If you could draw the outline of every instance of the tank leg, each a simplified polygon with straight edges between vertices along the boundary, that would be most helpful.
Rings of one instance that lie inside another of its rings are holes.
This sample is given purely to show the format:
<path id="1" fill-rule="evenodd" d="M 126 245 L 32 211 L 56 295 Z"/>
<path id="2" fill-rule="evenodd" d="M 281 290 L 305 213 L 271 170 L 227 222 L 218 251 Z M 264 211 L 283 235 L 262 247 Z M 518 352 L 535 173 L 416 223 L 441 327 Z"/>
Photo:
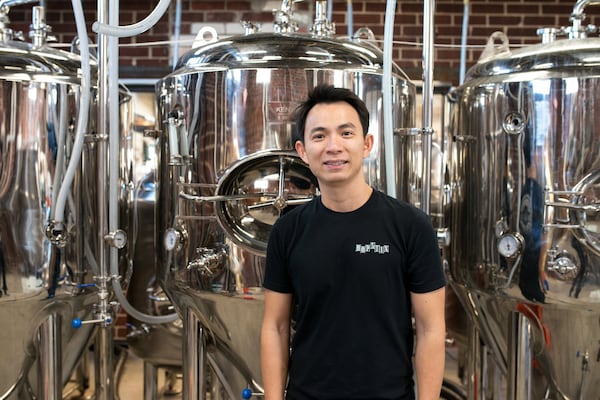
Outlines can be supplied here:
<path id="1" fill-rule="evenodd" d="M 481 351 L 480 339 L 478 331 L 470 320 L 468 323 L 468 346 L 466 366 L 466 381 L 468 400 L 479 399 L 479 393 L 480 383 L 479 385 L 481 370 L 481 364 L 480 349 Z"/>
<path id="2" fill-rule="evenodd" d="M 153 400 L 158 398 L 157 382 L 158 376 L 157 371 L 157 367 L 153 364 L 146 361 L 144 364 L 144 400 Z"/>
<path id="3" fill-rule="evenodd" d="M 532 350 L 530 345 L 531 329 L 530 323 L 522 313 L 513 312 L 511 316 L 509 334 L 509 349 L 508 353 L 510 358 L 509 365 L 507 396 L 507 400 L 527 400 L 531 398 L 531 381 L 532 359 Z"/>
<path id="4" fill-rule="evenodd" d="M 95 391 L 97 400 L 114 400 L 115 398 L 114 370 L 113 353 L 113 343 L 112 326 L 100 326 L 97 335 L 95 349 L 96 390 Z"/>
<path id="5" fill-rule="evenodd" d="M 206 374 L 205 365 L 206 349 L 203 337 L 203 329 L 194 313 L 190 308 L 186 308 L 184 315 L 184 325 L 185 337 L 183 340 L 183 400 L 205 399 L 206 389 Z"/>
<path id="6" fill-rule="evenodd" d="M 38 360 L 38 394 L 40 399 L 47 400 L 58 400 L 62 398 L 62 362 L 61 339 L 61 316 L 56 313 L 52 313 L 42 322 L 38 330 L 38 336 L 39 342 L 37 358 Z"/>

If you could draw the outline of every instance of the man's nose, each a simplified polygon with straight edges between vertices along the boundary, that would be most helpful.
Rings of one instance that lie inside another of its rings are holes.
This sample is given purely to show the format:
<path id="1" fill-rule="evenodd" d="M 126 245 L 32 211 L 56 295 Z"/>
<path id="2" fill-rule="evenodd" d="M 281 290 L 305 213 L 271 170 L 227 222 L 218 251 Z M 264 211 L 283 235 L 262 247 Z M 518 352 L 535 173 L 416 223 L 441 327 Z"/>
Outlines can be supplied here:
<path id="1" fill-rule="evenodd" d="M 337 135 L 329 135 L 327 139 L 327 147 L 326 147 L 328 151 L 336 151 L 340 149 L 341 145 L 340 140 L 342 139 Z"/>

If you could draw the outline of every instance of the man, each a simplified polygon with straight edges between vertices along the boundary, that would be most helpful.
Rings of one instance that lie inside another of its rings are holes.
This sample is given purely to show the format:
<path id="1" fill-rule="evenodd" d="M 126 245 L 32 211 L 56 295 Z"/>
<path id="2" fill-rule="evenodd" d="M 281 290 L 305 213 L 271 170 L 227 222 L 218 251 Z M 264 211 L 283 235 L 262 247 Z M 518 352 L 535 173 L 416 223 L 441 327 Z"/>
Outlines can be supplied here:
<path id="1" fill-rule="evenodd" d="M 428 218 L 421 210 L 372 189 L 366 181 L 363 172 L 363 160 L 372 149 L 374 138 L 368 132 L 369 113 L 362 101 L 350 90 L 318 85 L 296 111 L 297 140 L 294 147 L 317 178 L 321 195 L 310 202 L 283 215 L 273 227 L 268 245 L 265 278 L 265 309 L 261 335 L 261 364 L 266 400 L 331 399 L 415 399 L 413 374 L 416 378 L 418 400 L 439 399 L 445 359 L 445 328 L 444 311 L 445 285 L 436 238 Z M 413 329 L 411 310 L 414 315 L 416 328 L 415 367 L 413 372 Z M 294 334 L 290 352 L 291 322 L 292 318 Z"/>

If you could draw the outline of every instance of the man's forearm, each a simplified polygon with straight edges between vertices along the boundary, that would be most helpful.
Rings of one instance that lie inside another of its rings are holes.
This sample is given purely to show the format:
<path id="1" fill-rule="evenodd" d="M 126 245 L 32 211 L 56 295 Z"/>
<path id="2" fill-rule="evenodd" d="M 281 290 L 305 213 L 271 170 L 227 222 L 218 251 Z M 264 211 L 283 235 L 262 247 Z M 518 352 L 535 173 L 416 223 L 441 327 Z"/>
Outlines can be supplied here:
<path id="1" fill-rule="evenodd" d="M 440 393 L 443 380 L 445 364 L 445 333 L 442 337 L 429 336 L 417 339 L 415 358 L 415 365 L 418 400 L 439 400 Z"/>
<path id="2" fill-rule="evenodd" d="M 261 335 L 261 366 L 265 396 L 265 400 L 283 400 L 284 396 L 287 374 L 289 355 L 289 335 L 281 334 L 275 331 L 263 331 Z"/>

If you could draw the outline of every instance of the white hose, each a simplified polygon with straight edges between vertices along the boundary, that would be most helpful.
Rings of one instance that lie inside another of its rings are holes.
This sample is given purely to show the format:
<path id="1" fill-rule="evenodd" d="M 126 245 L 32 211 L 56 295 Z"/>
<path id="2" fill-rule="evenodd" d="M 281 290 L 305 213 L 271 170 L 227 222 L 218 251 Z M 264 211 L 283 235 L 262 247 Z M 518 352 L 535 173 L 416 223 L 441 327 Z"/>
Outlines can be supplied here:
<path id="1" fill-rule="evenodd" d="M 469 22 L 470 12 L 469 0 L 464 0 L 464 6 L 462 26 L 461 44 L 460 53 L 460 61 L 459 80 L 459 84 L 462 84 L 464 82 L 466 70 L 466 61 L 467 39 Z"/>
<path id="2" fill-rule="evenodd" d="M 119 227 L 119 168 L 120 158 L 119 154 L 120 144 L 120 137 L 119 114 L 120 110 L 119 103 L 118 81 L 119 77 L 118 48 L 119 41 L 117 37 L 111 36 L 106 37 L 107 45 L 107 68 L 109 72 L 107 78 L 108 109 L 109 157 L 108 213 L 108 228 L 109 232 L 116 232 Z M 108 18 L 109 24 L 119 24 L 119 0 L 112 0 L 108 10 Z M 109 257 L 110 273 L 115 277 L 118 273 L 118 248 L 111 246 L 109 252 Z"/>
<path id="3" fill-rule="evenodd" d="M 114 232 L 118 229 L 119 217 L 119 167 L 120 159 L 119 155 L 120 139 L 119 118 L 120 120 L 118 73 L 118 37 L 108 37 L 108 69 L 110 73 L 108 77 L 109 119 L 109 200 L 108 204 L 109 214 L 109 232 Z M 142 313 L 133 307 L 126 297 L 118 280 L 112 279 L 112 286 L 115 294 L 120 304 L 128 315 L 144 323 L 153 324 L 169 323 L 180 319 L 177 313 L 158 316 Z M 118 263 L 118 248 L 110 247 L 109 258 L 110 272 L 111 276 L 119 276 Z M 109 20 L 110 24 L 118 23 L 118 2 L 114 1 L 109 10 Z"/>
<path id="4" fill-rule="evenodd" d="M 57 145 L 56 163 L 53 183 L 52 198 L 54 200 L 58 198 L 58 194 L 60 187 L 59 182 L 62 181 L 64 171 L 65 151 L 65 146 L 67 133 L 67 91 L 65 85 L 60 85 L 58 93 L 59 98 L 57 102 L 59 105 L 60 116 L 55 116 L 54 120 L 56 129 L 55 133 Z M 51 219 L 54 220 L 56 211 L 56 204 L 53 200 L 51 207 Z"/>
<path id="5" fill-rule="evenodd" d="M 348 37 L 351 38 L 354 32 L 353 23 L 353 7 L 352 0 L 347 0 L 347 21 L 348 19 L 347 26 L 348 24 L 347 29 Z"/>
<path id="6" fill-rule="evenodd" d="M 62 228 L 64 220 L 65 204 L 70 191 L 72 182 L 80 161 L 84 140 L 85 132 L 87 128 L 91 93 L 90 60 L 88 39 L 84 14 L 80 0 L 72 0 L 73 11 L 75 18 L 77 32 L 80 42 L 81 67 L 82 75 L 80 90 L 79 112 L 77 124 L 77 129 L 73 147 L 68 167 L 63 180 L 56 203 L 55 213 L 56 229 Z"/>
<path id="7" fill-rule="evenodd" d="M 392 53 L 394 21 L 395 17 L 396 1 L 387 1 L 384 31 L 383 56 L 383 70 L 382 85 L 383 107 L 383 130 L 384 146 L 387 194 L 392 197 L 396 197 L 396 175 L 394 159 L 394 132 L 392 103 L 393 105 L 392 92 L 393 83 L 392 78 Z"/>
<path id="8" fill-rule="evenodd" d="M 93 23 L 92 30 L 95 32 L 109 36 L 120 37 L 129 37 L 138 35 L 148 30 L 157 23 L 164 14 L 168 8 L 171 0 L 160 0 L 159 3 L 151 13 L 143 20 L 133 24 L 125 26 L 116 26 L 104 24 L 97 21 Z"/>
<path id="9" fill-rule="evenodd" d="M 174 40 L 172 62 L 173 72 L 176 68 L 177 63 L 179 56 L 179 45 L 181 29 L 182 0 L 176 0 L 176 8 L 174 28 Z"/>

